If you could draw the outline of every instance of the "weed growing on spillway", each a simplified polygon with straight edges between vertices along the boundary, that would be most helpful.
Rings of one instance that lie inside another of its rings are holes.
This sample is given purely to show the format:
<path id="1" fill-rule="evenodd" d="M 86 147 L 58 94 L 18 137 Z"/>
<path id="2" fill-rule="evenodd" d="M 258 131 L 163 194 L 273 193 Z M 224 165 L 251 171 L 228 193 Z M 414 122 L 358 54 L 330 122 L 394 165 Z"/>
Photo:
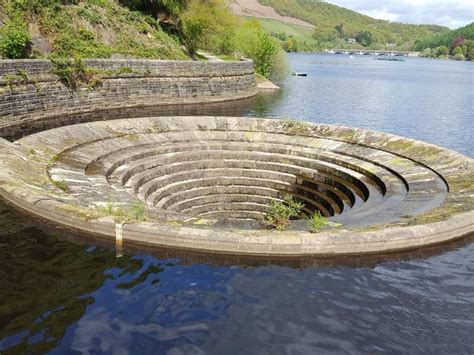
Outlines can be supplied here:
<path id="1" fill-rule="evenodd" d="M 263 222 L 265 226 L 276 229 L 282 231 L 287 229 L 289 225 L 291 219 L 299 217 L 303 208 L 303 204 L 295 201 L 292 196 L 287 195 L 283 201 L 272 201 L 268 206 L 268 210 L 265 215 Z"/>
<path id="2" fill-rule="evenodd" d="M 65 180 L 64 179 L 58 180 L 54 180 L 52 179 L 51 181 L 53 185 L 54 186 L 58 188 L 64 192 L 68 192 L 69 190 L 69 188 Z"/>
<path id="3" fill-rule="evenodd" d="M 147 218 L 147 213 L 145 205 L 141 202 L 140 201 L 136 201 L 132 206 L 130 213 L 130 217 L 131 216 L 133 220 L 140 221 L 145 221 Z"/>
<path id="4" fill-rule="evenodd" d="M 115 220 L 124 222 L 143 221 L 147 220 L 148 215 L 147 212 L 146 207 L 143 203 L 139 201 L 135 201 L 129 209 L 125 209 L 120 206 L 115 206 L 112 201 L 108 201 L 104 207 L 99 207 L 98 210 L 102 213 L 108 215 L 113 216 Z"/>
<path id="5" fill-rule="evenodd" d="M 321 211 L 315 211 L 313 215 L 308 219 L 307 224 L 310 229 L 311 233 L 316 233 L 320 231 L 320 229 L 327 225 L 328 221 L 325 216 L 324 216 L 319 212 Z"/>

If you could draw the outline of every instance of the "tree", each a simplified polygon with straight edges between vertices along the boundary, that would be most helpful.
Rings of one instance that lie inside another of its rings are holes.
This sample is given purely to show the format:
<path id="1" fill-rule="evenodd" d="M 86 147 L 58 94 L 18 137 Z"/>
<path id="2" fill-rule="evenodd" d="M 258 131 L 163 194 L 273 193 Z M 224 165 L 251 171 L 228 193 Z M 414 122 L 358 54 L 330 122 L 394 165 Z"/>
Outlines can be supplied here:
<path id="1" fill-rule="evenodd" d="M 218 54 L 230 54 L 235 48 L 235 33 L 238 22 L 237 18 L 231 13 L 224 0 L 191 0 L 181 15 L 181 29 L 183 36 L 184 43 L 190 55 L 194 56 L 196 51 L 199 47 L 213 51 Z"/>
<path id="2" fill-rule="evenodd" d="M 362 31 L 357 34 L 356 39 L 358 43 L 365 47 L 370 46 L 373 42 L 373 40 L 371 32 L 367 31 Z"/>
<path id="3" fill-rule="evenodd" d="M 465 39 L 465 37 L 463 36 L 457 36 L 453 41 L 451 45 L 451 51 L 452 51 L 456 48 L 460 46 L 464 43 Z"/>
<path id="4" fill-rule="evenodd" d="M 335 26 L 335 30 L 336 29 L 338 33 L 340 38 L 344 38 L 345 36 L 344 28 L 344 24 L 343 23 L 339 23 L 341 24 Z"/>

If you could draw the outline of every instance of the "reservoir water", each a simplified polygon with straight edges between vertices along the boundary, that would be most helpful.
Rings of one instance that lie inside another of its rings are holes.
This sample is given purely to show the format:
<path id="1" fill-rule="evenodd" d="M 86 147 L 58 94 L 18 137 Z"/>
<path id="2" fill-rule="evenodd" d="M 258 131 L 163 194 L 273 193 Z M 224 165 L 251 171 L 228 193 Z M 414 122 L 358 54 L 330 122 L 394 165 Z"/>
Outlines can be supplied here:
<path id="1" fill-rule="evenodd" d="M 211 258 L 186 258 L 169 251 L 166 255 L 144 252 L 128 253 L 122 258 L 115 258 L 115 251 L 90 244 L 78 244 L 45 234 L 12 214 L 5 205 L 0 206 L 0 353 L 50 352 L 54 354 L 92 353 L 183 354 L 220 354 L 419 353 L 474 354 L 474 244 L 468 240 L 458 244 L 411 254 L 398 260 L 329 265 L 315 259 L 283 264 L 275 262 L 225 262 Z M 278 93 L 263 93 L 252 99 L 216 105 L 153 110 L 150 114 L 215 114 L 291 118 L 379 130 L 431 142 L 474 157 L 474 63 L 408 58 L 403 62 L 377 61 L 370 57 L 306 54 L 288 55 L 291 71 L 308 72 L 308 77 L 289 76 Z"/>

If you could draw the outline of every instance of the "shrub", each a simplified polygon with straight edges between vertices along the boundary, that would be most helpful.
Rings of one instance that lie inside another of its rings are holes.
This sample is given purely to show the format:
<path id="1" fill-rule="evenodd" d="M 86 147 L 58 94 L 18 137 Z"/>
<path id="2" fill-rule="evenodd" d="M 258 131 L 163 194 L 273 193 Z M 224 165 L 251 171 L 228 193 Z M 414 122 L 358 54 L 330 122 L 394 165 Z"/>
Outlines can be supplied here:
<path id="1" fill-rule="evenodd" d="M 20 59 L 29 57 L 30 45 L 30 41 L 31 39 L 25 24 L 18 21 L 16 21 L 5 24 L 2 30 L 0 42 L 0 51 L 3 57 L 14 59 Z"/>
<path id="2" fill-rule="evenodd" d="M 307 223 L 309 228 L 312 233 L 318 233 L 320 229 L 328 224 L 327 218 L 323 216 L 320 212 L 321 211 L 317 211 L 308 219 Z"/>
<path id="3" fill-rule="evenodd" d="M 292 196 L 286 196 L 284 201 L 272 201 L 268 206 L 268 210 L 265 215 L 263 223 L 268 227 L 276 229 L 282 231 L 287 229 L 291 220 L 300 216 L 303 204 L 295 201 Z"/>
<path id="4" fill-rule="evenodd" d="M 454 59 L 460 61 L 465 60 L 465 56 L 461 53 L 458 53 L 454 55 Z"/>
<path id="5" fill-rule="evenodd" d="M 449 49 L 445 46 L 439 46 L 441 47 L 437 47 L 437 55 L 440 56 L 445 56 L 449 55 Z"/>
<path id="6" fill-rule="evenodd" d="M 62 58 L 51 59 L 53 66 L 53 72 L 58 75 L 61 81 L 72 90 L 76 90 L 82 83 L 91 90 L 102 85 L 102 80 L 100 76 L 101 71 L 96 69 L 87 67 L 80 57 L 75 57 L 74 59 Z M 120 74 L 120 69 L 116 73 Z"/>
<path id="7" fill-rule="evenodd" d="M 64 84 L 72 89 L 77 89 L 80 83 L 86 81 L 86 67 L 81 58 L 77 57 L 72 60 L 67 58 L 63 58 L 51 59 L 53 66 L 53 70 L 54 74 L 58 75 L 60 79 Z"/>
<path id="8" fill-rule="evenodd" d="M 471 48 L 467 55 L 467 58 L 472 61 L 474 60 L 474 47 L 472 50 Z"/>

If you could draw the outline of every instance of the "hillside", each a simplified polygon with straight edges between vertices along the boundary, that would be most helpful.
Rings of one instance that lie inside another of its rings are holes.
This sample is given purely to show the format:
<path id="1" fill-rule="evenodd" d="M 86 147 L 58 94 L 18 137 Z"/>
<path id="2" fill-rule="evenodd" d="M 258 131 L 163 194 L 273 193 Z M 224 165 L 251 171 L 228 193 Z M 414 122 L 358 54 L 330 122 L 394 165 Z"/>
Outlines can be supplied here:
<path id="1" fill-rule="evenodd" d="M 460 60 L 474 60 L 474 21 L 473 23 L 449 32 L 433 36 L 417 41 L 415 45 L 415 49 L 421 52 L 421 56 L 429 57 Z"/>
<path id="2" fill-rule="evenodd" d="M 456 39 L 460 37 L 464 38 L 466 40 L 470 40 L 474 41 L 474 22 L 463 27 L 453 30 L 447 32 L 439 35 L 435 35 L 421 40 L 417 41 L 415 47 L 419 52 L 427 48 L 433 48 L 441 46 L 451 47 Z"/>
<path id="3" fill-rule="evenodd" d="M 82 57 L 96 58 L 127 57 L 166 59 L 184 59 L 188 58 L 178 42 L 162 30 L 156 19 L 141 12 L 131 10 L 113 0 L 61 1 L 10 1 L 0 3 L 0 19 L 1 29 L 5 32 L 9 30 L 19 32 L 24 28 L 29 34 L 31 41 L 30 56 L 37 58 L 49 57 L 53 55 L 63 57 L 78 55 Z"/>
<path id="4" fill-rule="evenodd" d="M 318 0 L 258 0 L 260 5 L 269 6 L 275 10 L 279 16 L 301 20 L 313 25 L 315 29 L 313 35 L 315 47 L 319 49 L 335 47 L 361 47 L 360 43 L 348 45 L 347 38 L 356 38 L 362 34 L 357 41 L 370 48 L 384 48 L 388 46 L 400 49 L 411 49 L 416 41 L 437 34 L 445 33 L 450 30 L 445 27 L 434 25 L 418 25 L 395 23 L 375 19 L 341 7 Z M 254 4 L 246 9 L 247 16 L 251 15 Z M 245 3 L 257 3 L 257 0 L 246 0 Z M 282 37 L 277 33 L 272 33 L 278 37 Z M 241 4 L 243 0 L 235 0 Z M 251 16 L 263 17 L 259 14 Z M 278 18 L 266 17 L 274 20 Z M 288 36 L 289 32 L 284 34 Z"/>

